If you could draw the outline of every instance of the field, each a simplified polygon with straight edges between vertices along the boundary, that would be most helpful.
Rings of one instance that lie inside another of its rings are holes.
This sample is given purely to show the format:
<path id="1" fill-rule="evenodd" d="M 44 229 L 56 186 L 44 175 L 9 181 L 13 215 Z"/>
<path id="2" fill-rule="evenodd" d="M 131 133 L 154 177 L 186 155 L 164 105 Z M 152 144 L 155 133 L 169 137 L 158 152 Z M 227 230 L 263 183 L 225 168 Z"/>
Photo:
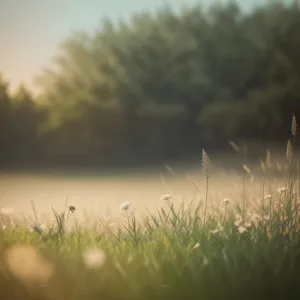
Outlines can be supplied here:
<path id="1" fill-rule="evenodd" d="M 2 175 L 2 209 L 0 215 L 0 299 L 47 299 L 51 300 L 74 299 L 186 299 L 300 299 L 299 275 L 300 271 L 299 207 L 300 201 L 299 165 L 293 155 L 293 140 L 288 143 L 285 161 L 276 162 L 268 152 L 263 162 L 251 165 L 240 165 L 240 169 L 230 170 L 215 169 L 206 151 L 202 153 L 202 170 L 179 174 L 169 166 L 155 179 L 146 175 L 124 180 L 117 184 L 104 180 L 100 186 L 97 180 L 83 183 L 82 178 L 74 178 L 59 186 L 54 176 L 51 180 L 38 175 L 34 181 L 31 176 L 10 178 Z M 91 198 L 97 204 L 85 211 Z M 14 204 L 20 210 L 11 211 L 7 204 Z M 103 192 L 99 194 L 94 193 L 97 188 Z M 6 192 L 14 186 L 14 192 Z M 55 202 L 48 200 L 57 197 Z"/>

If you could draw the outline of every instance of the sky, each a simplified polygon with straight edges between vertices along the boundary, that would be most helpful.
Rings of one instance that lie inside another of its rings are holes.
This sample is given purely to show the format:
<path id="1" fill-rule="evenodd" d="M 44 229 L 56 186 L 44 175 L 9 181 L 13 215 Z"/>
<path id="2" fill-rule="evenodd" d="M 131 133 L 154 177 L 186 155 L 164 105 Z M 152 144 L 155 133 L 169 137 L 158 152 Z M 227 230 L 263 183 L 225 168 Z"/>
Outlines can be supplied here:
<path id="1" fill-rule="evenodd" d="M 120 18 L 129 19 L 133 13 L 145 10 L 155 10 L 166 3 L 171 3 L 175 9 L 180 8 L 181 5 L 192 5 L 199 2 L 199 0 L 0 0 L 0 73 L 4 73 L 4 78 L 10 82 L 10 91 L 14 90 L 22 81 L 34 90 L 34 77 L 40 73 L 43 67 L 49 65 L 51 58 L 57 53 L 59 44 L 75 30 L 84 30 L 92 33 L 100 24 L 101 20 L 105 17 L 116 21 Z M 240 1 L 247 8 L 260 3 L 264 0 L 242 0 Z M 214 1 L 208 0 L 201 0 L 204 5 Z M 217 2 L 228 2 L 225 0 L 220 0 Z"/>

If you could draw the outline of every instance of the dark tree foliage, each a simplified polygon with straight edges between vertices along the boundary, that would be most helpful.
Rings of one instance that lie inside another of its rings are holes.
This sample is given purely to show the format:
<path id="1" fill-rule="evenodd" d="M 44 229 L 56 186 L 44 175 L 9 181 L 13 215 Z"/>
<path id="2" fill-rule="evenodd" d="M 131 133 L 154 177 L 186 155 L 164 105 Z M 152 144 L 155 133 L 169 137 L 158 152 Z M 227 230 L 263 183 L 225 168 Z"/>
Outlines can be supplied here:
<path id="1" fill-rule="evenodd" d="M 300 9 L 295 1 L 291 6 L 275 2 L 246 13 L 237 4 L 216 5 L 207 11 L 198 6 L 183 9 L 178 14 L 165 6 L 154 14 L 142 13 L 134 15 L 129 23 L 121 21 L 114 23 L 107 20 L 91 35 L 81 32 L 75 33 L 62 43 L 61 50 L 53 60 L 53 68 L 44 70 L 37 79 L 43 93 L 35 100 L 23 86 L 16 95 L 9 99 L 5 82 L 0 83 L 1 157 L 22 157 L 27 159 L 37 157 L 60 162 L 101 164 L 105 163 L 144 162 L 154 160 L 174 159 L 199 153 L 201 148 L 219 148 L 229 140 L 268 141 L 280 141 L 286 138 L 289 124 L 293 113 L 300 119 Z"/>

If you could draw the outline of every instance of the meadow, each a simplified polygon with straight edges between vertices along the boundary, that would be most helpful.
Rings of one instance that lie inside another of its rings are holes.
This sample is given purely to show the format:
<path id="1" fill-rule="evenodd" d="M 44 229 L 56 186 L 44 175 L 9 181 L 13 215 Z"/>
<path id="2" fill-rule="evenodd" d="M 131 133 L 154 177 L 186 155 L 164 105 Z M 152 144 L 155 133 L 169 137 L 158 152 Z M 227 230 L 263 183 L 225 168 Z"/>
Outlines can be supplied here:
<path id="1" fill-rule="evenodd" d="M 67 200 L 63 210 L 53 208 L 51 221 L 42 222 L 34 202 L 31 207 L 32 212 L 29 216 L 13 214 L 8 207 L 1 209 L 0 216 L 0 299 L 47 299 L 51 300 L 70 299 L 78 300 L 89 299 L 199 299 L 300 299 L 299 275 L 300 271 L 299 207 L 300 203 L 300 168 L 294 154 L 297 129 L 296 119 L 292 119 L 291 138 L 287 142 L 285 163 L 272 160 L 272 154 L 268 150 L 263 160 L 258 162 L 259 169 L 245 164 L 239 166 L 242 172 L 230 186 L 226 181 L 226 172 L 220 180 L 226 183 L 226 192 L 211 187 L 215 173 L 208 152 L 202 151 L 202 183 L 200 187 L 192 176 L 188 178 L 192 195 L 180 202 L 173 200 L 177 197 L 171 192 L 162 193 L 155 210 L 144 207 L 144 213 L 136 212 L 136 203 L 128 201 L 118 203 L 118 216 L 98 216 L 86 227 L 79 217 L 81 208 Z M 232 144 L 236 151 L 241 151 L 237 145 Z M 166 167 L 172 176 L 172 167 Z"/>

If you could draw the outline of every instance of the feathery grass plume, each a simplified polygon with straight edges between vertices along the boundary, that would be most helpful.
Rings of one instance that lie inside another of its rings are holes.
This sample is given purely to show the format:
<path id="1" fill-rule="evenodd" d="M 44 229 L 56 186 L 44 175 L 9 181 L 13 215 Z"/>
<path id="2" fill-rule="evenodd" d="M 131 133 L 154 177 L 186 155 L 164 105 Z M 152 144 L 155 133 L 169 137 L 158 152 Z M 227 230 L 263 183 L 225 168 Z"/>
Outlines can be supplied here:
<path id="1" fill-rule="evenodd" d="M 247 173 L 251 173 L 251 170 L 247 165 L 243 164 L 243 168 Z"/>
<path id="2" fill-rule="evenodd" d="M 266 164 L 268 168 L 271 168 L 272 166 L 272 162 L 270 150 L 268 149 L 266 153 Z"/>
<path id="3" fill-rule="evenodd" d="M 241 151 L 240 147 L 234 142 L 230 140 L 229 142 L 228 140 L 228 142 L 233 149 L 237 152 L 240 153 Z"/>
<path id="4" fill-rule="evenodd" d="M 206 174 L 206 176 L 208 176 L 211 166 L 211 162 L 208 155 L 207 154 L 203 148 L 202 150 L 202 166 Z"/>
<path id="5" fill-rule="evenodd" d="M 290 163 L 291 163 L 293 155 L 293 153 L 292 144 L 290 140 L 288 140 L 286 148 L 286 158 L 289 164 Z"/>
<path id="6" fill-rule="evenodd" d="M 293 114 L 291 126 L 291 134 L 293 135 L 294 139 L 297 133 L 297 123 L 295 115 Z"/>

